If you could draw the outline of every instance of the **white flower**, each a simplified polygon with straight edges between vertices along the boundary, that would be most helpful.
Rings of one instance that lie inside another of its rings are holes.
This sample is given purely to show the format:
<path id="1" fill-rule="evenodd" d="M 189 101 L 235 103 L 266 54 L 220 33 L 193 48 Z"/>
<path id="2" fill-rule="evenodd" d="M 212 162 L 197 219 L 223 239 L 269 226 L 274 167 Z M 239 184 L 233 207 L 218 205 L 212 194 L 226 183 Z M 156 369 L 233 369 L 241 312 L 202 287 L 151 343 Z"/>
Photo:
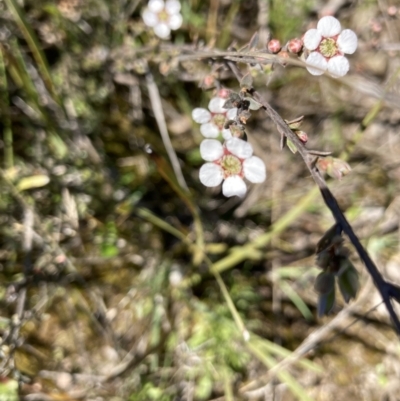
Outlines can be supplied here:
<path id="1" fill-rule="evenodd" d="M 317 29 L 311 29 L 306 32 L 303 39 L 304 47 L 311 52 L 305 61 L 308 65 L 307 70 L 313 75 L 321 75 L 326 70 L 334 77 L 340 77 L 345 75 L 349 69 L 349 63 L 344 54 L 353 54 L 357 48 L 358 41 L 355 33 L 349 29 L 341 30 L 341 24 L 337 19 L 331 16 L 325 16 L 317 23 Z"/>
<path id="2" fill-rule="evenodd" d="M 222 97 L 215 97 L 210 100 L 208 107 L 209 110 L 202 108 L 195 108 L 192 112 L 192 117 L 196 123 L 201 124 L 200 130 L 203 136 L 207 138 L 217 138 L 221 132 L 221 134 L 226 140 L 232 136 L 229 129 L 225 129 L 224 126 L 227 120 L 233 120 L 237 114 L 237 108 L 228 109 L 222 108 L 227 99 Z"/>
<path id="3" fill-rule="evenodd" d="M 264 162 L 259 158 L 253 155 L 253 148 L 249 143 L 234 137 L 229 139 L 223 144 L 214 139 L 205 139 L 200 146 L 200 152 L 203 159 L 207 162 L 200 168 L 199 177 L 202 184 L 208 187 L 214 187 L 220 185 L 223 181 L 222 188 L 222 192 L 226 197 L 237 196 L 242 197 L 246 194 L 247 190 L 246 184 L 243 179 L 243 177 L 253 183 L 262 183 L 266 178 L 266 170 Z"/>
<path id="4" fill-rule="evenodd" d="M 181 5 L 178 0 L 166 0 L 165 2 L 162 0 L 150 0 L 147 6 L 144 10 L 142 16 L 145 24 L 153 29 L 156 35 L 163 39 L 167 39 L 169 37 L 171 30 L 178 30 L 182 24 L 182 17 L 180 13 Z"/>

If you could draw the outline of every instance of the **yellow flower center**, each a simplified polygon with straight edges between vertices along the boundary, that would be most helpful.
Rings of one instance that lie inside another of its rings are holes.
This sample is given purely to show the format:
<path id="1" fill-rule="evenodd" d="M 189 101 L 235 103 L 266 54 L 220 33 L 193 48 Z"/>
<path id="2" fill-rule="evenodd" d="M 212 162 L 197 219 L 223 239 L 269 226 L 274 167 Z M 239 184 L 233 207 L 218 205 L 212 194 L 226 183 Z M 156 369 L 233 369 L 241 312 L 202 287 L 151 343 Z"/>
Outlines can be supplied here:
<path id="1" fill-rule="evenodd" d="M 235 156 L 231 154 L 224 156 L 221 161 L 221 167 L 223 168 L 225 176 L 226 177 L 240 174 L 242 170 L 242 164 L 240 160 Z"/>
<path id="2" fill-rule="evenodd" d="M 226 121 L 226 117 L 222 114 L 215 114 L 212 118 L 212 122 L 221 130 L 222 130 Z"/>
<path id="3" fill-rule="evenodd" d="M 169 14 L 164 10 L 162 10 L 162 11 L 158 13 L 158 17 L 160 22 L 168 22 L 170 18 Z"/>
<path id="4" fill-rule="evenodd" d="M 338 50 L 335 39 L 330 38 L 326 38 L 321 41 L 319 48 L 320 53 L 325 57 L 329 58 L 334 57 Z"/>

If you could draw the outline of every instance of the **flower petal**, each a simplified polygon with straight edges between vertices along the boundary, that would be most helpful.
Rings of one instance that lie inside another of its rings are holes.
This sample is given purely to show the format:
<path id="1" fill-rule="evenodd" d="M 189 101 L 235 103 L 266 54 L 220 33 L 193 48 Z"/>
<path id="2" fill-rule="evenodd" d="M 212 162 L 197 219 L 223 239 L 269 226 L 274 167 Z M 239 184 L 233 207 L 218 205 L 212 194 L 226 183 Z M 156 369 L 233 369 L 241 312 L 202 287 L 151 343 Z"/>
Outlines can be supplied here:
<path id="1" fill-rule="evenodd" d="M 163 0 L 150 0 L 147 7 L 150 10 L 154 13 L 158 13 L 163 10 L 165 5 Z"/>
<path id="2" fill-rule="evenodd" d="M 211 99 L 208 106 L 209 110 L 213 113 L 226 113 L 227 111 L 223 106 L 226 101 L 227 100 L 219 97 L 215 97 Z"/>
<path id="3" fill-rule="evenodd" d="M 215 161 L 221 158 L 224 152 L 224 150 L 222 144 L 217 140 L 211 139 L 207 139 L 202 141 L 200 145 L 200 153 L 202 158 L 207 161 Z"/>
<path id="4" fill-rule="evenodd" d="M 241 159 L 246 159 L 252 156 L 253 152 L 253 149 L 250 143 L 235 137 L 233 137 L 225 142 L 225 145 L 229 152 L 238 157 Z"/>
<path id="5" fill-rule="evenodd" d="M 323 37 L 332 37 L 340 33 L 341 29 L 341 25 L 339 21 L 335 18 L 331 16 L 326 16 L 322 18 L 318 21 L 317 28 L 319 32 L 320 32 Z"/>
<path id="6" fill-rule="evenodd" d="M 307 70 L 313 75 L 322 75 L 327 68 L 327 62 L 326 60 L 320 53 L 316 52 L 312 52 L 308 57 L 306 60 L 306 63 L 311 66 L 306 66 Z M 315 67 L 317 68 L 312 68 Z"/>
<path id="7" fill-rule="evenodd" d="M 234 108 L 229 109 L 226 115 L 226 117 L 230 120 L 234 120 L 237 116 L 237 111 L 238 109 L 236 107 Z"/>
<path id="8" fill-rule="evenodd" d="M 166 39 L 168 38 L 170 33 L 170 29 L 168 25 L 165 23 L 159 23 L 153 28 L 156 35 L 162 39 Z"/>
<path id="9" fill-rule="evenodd" d="M 245 183 L 241 177 L 237 176 L 230 176 L 223 182 L 222 189 L 223 195 L 227 197 L 237 196 L 242 197 L 246 194 L 247 190 L 246 184 Z"/>
<path id="10" fill-rule="evenodd" d="M 309 29 L 305 34 L 303 38 L 303 42 L 306 49 L 311 50 L 311 51 L 317 49 L 322 39 L 322 37 L 320 33 L 317 29 Z"/>
<path id="11" fill-rule="evenodd" d="M 351 29 L 347 29 L 342 31 L 338 37 L 337 42 L 337 44 L 340 50 L 344 53 L 349 54 L 353 54 L 357 48 L 358 42 L 357 36 L 354 31 L 350 30 Z"/>
<path id="12" fill-rule="evenodd" d="M 230 139 L 231 137 L 232 139 L 232 134 L 230 130 L 231 129 L 223 129 L 222 132 L 222 137 L 226 140 Z"/>
<path id="13" fill-rule="evenodd" d="M 202 124 L 200 128 L 200 131 L 203 136 L 207 138 L 217 138 L 220 132 L 220 131 L 216 125 L 212 123 L 205 123 L 207 124 Z"/>
<path id="14" fill-rule="evenodd" d="M 211 118 L 211 113 L 207 110 L 203 108 L 195 108 L 192 112 L 192 117 L 194 121 L 200 124 L 204 124 L 210 122 Z"/>
<path id="15" fill-rule="evenodd" d="M 168 14 L 170 14 L 170 15 L 179 13 L 181 6 L 180 2 L 177 0 L 167 0 L 165 3 L 165 9 Z"/>
<path id="16" fill-rule="evenodd" d="M 200 168 L 199 173 L 199 178 L 202 184 L 206 186 L 207 187 L 214 187 L 220 185 L 223 180 L 223 172 L 221 167 L 220 166 L 213 163 L 206 163 Z"/>
<path id="17" fill-rule="evenodd" d="M 152 27 L 156 26 L 159 21 L 157 14 L 154 13 L 147 8 L 143 11 L 142 17 L 144 22 L 148 27 Z"/>
<path id="18" fill-rule="evenodd" d="M 336 56 L 332 58 L 331 58 L 328 63 L 328 70 L 331 75 L 335 78 L 345 76 L 348 71 L 350 66 L 348 61 L 346 57 L 342 56 Z"/>
<path id="19" fill-rule="evenodd" d="M 263 160 L 255 156 L 253 156 L 243 162 L 243 167 L 244 175 L 246 179 L 253 183 L 261 183 L 265 181 L 266 177 L 266 168 Z"/>
<path id="20" fill-rule="evenodd" d="M 172 30 L 176 30 L 180 28 L 182 24 L 182 18 L 181 14 L 178 13 L 170 16 L 168 24 L 171 29 Z"/>

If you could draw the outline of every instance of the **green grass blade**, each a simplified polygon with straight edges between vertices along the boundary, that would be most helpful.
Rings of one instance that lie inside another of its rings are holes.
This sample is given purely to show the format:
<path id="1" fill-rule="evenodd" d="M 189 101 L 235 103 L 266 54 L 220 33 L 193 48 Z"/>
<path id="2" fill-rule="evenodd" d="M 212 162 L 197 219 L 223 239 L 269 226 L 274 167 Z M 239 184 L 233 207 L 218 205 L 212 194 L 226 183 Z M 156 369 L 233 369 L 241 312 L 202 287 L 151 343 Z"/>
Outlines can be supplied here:
<path id="1" fill-rule="evenodd" d="M 13 144 L 13 135 L 11 121 L 9 114 L 9 106 L 8 87 L 7 78 L 3 55 L 3 49 L 0 48 L 0 96 L 2 119 L 4 126 L 4 131 L 3 135 L 4 143 L 4 168 L 9 168 L 13 167 L 14 163 Z"/>
<path id="2" fill-rule="evenodd" d="M 281 370 L 276 373 L 280 381 L 286 384 L 291 391 L 299 400 L 304 401 L 313 401 L 313 399 L 308 395 L 304 389 L 295 379 L 288 371 Z M 261 351 L 257 344 L 252 341 L 250 341 L 248 345 L 251 352 L 267 367 L 271 369 L 277 364 L 276 360 L 271 356 L 266 353 Z"/>
<path id="3" fill-rule="evenodd" d="M 312 313 L 306 304 L 303 300 L 298 294 L 290 285 L 288 282 L 284 281 L 280 280 L 282 281 L 278 281 L 278 284 L 281 289 L 288 297 L 302 314 L 304 318 L 310 321 L 313 320 L 313 315 Z"/>
<path id="4" fill-rule="evenodd" d="M 292 208 L 284 215 L 276 221 L 269 232 L 261 235 L 251 242 L 243 246 L 237 247 L 227 256 L 214 263 L 214 270 L 220 273 L 233 267 L 254 255 L 255 250 L 265 247 L 271 240 L 282 232 L 301 216 L 307 209 L 311 205 L 315 203 L 315 199 L 319 192 L 318 188 L 314 187 Z"/>
<path id="5" fill-rule="evenodd" d="M 21 9 L 15 0 L 5 0 L 6 3 L 9 10 L 13 16 L 15 21 L 20 29 L 35 59 L 39 69 L 39 71 L 47 89 L 51 94 L 54 100 L 61 106 L 61 103 L 55 89 L 50 73 L 48 64 L 45 56 L 40 48 L 35 34 L 27 22 L 25 18 Z"/>
<path id="6" fill-rule="evenodd" d="M 259 349 L 271 354 L 275 355 L 280 358 L 287 358 L 292 355 L 292 351 L 289 350 L 277 344 L 252 334 L 251 337 L 252 341 Z M 304 358 L 297 361 L 295 363 L 304 368 L 312 371 L 316 373 L 322 373 L 322 368 L 317 364 L 307 359 Z"/>

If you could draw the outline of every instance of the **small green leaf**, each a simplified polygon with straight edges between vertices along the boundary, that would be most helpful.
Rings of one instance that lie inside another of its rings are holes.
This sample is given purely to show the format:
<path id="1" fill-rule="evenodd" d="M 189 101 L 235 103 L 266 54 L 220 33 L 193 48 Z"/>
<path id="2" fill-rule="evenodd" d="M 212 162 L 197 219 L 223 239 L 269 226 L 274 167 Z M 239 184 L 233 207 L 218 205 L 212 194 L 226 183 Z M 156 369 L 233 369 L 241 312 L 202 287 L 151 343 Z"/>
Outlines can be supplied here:
<path id="1" fill-rule="evenodd" d="M 249 45 L 249 49 L 252 50 L 256 49 L 259 41 L 259 35 L 257 31 L 253 34 L 253 35 L 251 39 L 250 40 Z"/>
<path id="2" fill-rule="evenodd" d="M 58 134 L 51 130 L 49 133 L 49 143 L 52 150 L 54 151 L 55 155 L 58 159 L 63 159 L 68 153 L 68 148 L 64 141 L 62 139 Z"/>
<path id="3" fill-rule="evenodd" d="M 322 269 L 326 269 L 329 267 L 331 259 L 332 259 L 331 252 L 330 254 L 329 250 L 324 250 L 318 253 L 317 252 L 316 261 L 316 265 Z"/>
<path id="4" fill-rule="evenodd" d="M 248 97 L 243 98 L 249 102 L 249 109 L 252 110 L 259 110 L 262 106 L 262 104 L 253 99 L 254 98 Z"/>
<path id="5" fill-rule="evenodd" d="M 115 245 L 111 244 L 103 244 L 101 248 L 101 255 L 105 258 L 109 258 L 117 256 L 119 252 L 118 248 Z"/>
<path id="6" fill-rule="evenodd" d="M 335 302 L 335 287 L 334 285 L 330 293 L 320 295 L 318 301 L 318 306 L 317 308 L 318 312 L 318 316 L 321 317 L 326 314 L 329 314 L 333 307 Z"/>
<path id="7" fill-rule="evenodd" d="M 19 398 L 18 393 L 18 382 L 15 380 L 4 378 L 2 382 L 0 384 L 0 399 L 6 401 L 18 401 Z"/>
<path id="8" fill-rule="evenodd" d="M 37 175 L 26 177 L 21 179 L 16 186 L 19 191 L 42 187 L 46 185 L 50 182 L 50 178 L 46 175 L 42 174 L 41 175 Z"/>
<path id="9" fill-rule="evenodd" d="M 355 298 L 359 287 L 359 282 L 358 273 L 356 269 L 351 265 L 340 275 L 338 280 L 339 284 L 339 288 L 344 299 L 347 304 L 351 298 Z"/>
<path id="10" fill-rule="evenodd" d="M 232 108 L 237 107 L 241 100 L 240 96 L 237 93 L 233 92 L 232 92 L 229 97 L 226 101 L 223 106 L 225 109 L 229 109 Z"/>
<path id="11" fill-rule="evenodd" d="M 322 272 L 317 277 L 314 285 L 314 289 L 320 294 L 327 294 L 331 292 L 334 287 L 335 283 L 335 278 L 333 274 L 332 273 Z"/>
<path id="12" fill-rule="evenodd" d="M 249 73 L 248 73 L 244 75 L 240 82 L 240 87 L 246 89 L 251 89 L 253 86 L 253 78 L 251 74 Z"/>
<path id="13" fill-rule="evenodd" d="M 212 378 L 208 375 L 204 375 L 199 379 L 197 384 L 196 387 L 195 394 L 197 399 L 204 399 L 202 400 L 208 399 L 212 391 L 213 383 Z"/>
<path id="14" fill-rule="evenodd" d="M 303 122 L 304 116 L 301 116 L 297 118 L 289 121 L 285 120 L 285 121 L 288 125 L 291 130 L 298 130 Z"/>
<path id="15" fill-rule="evenodd" d="M 292 152 L 292 153 L 296 154 L 297 153 L 297 149 L 296 147 L 290 139 L 287 139 L 286 142 L 286 144 L 288 147 Z"/>
<path id="16" fill-rule="evenodd" d="M 333 245 L 337 245 L 344 241 L 341 237 L 341 228 L 336 224 L 334 224 L 330 229 L 326 231 L 322 238 L 319 241 L 316 248 L 316 252 L 317 254 L 329 248 Z"/>

